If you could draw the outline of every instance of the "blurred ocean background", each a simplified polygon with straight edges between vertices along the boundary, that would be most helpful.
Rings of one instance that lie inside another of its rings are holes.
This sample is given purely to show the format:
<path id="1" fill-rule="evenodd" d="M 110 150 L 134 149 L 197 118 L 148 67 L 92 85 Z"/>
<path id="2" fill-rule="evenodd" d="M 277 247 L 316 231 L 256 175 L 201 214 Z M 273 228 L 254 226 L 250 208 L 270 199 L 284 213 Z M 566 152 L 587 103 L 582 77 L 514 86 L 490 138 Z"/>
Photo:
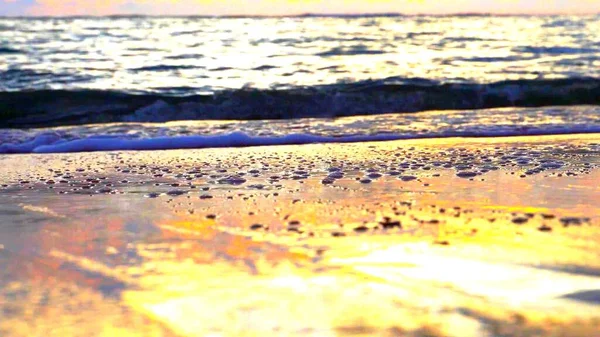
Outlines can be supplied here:
<path id="1" fill-rule="evenodd" d="M 45 152 L 253 145 L 323 141 L 354 141 L 424 137 L 481 136 L 600 132 L 600 16 L 493 16 L 487 15 L 409 16 L 389 14 L 360 16 L 232 17 L 142 17 L 0 18 L 0 152 Z M 218 122 L 214 120 L 236 120 L 240 122 Z M 217 136 L 227 134 L 227 142 Z"/>

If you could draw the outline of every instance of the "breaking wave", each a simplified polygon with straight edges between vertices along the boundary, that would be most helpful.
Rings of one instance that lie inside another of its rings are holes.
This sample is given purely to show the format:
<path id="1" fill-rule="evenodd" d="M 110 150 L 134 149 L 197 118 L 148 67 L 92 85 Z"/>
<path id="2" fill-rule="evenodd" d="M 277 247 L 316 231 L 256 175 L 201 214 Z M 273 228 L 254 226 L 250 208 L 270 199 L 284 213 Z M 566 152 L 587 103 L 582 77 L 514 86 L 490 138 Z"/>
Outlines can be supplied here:
<path id="1" fill-rule="evenodd" d="M 0 92 L 0 125 L 14 128 L 120 122 L 162 122 L 180 120 L 246 120 L 312 118 L 328 118 L 359 115 L 370 115 L 390 113 L 407 113 L 430 110 L 480 109 L 503 107 L 538 107 L 542 106 L 600 104 L 600 79 L 588 78 L 545 80 L 514 80 L 483 84 L 479 83 L 461 82 L 444 83 L 420 78 L 406 79 L 394 77 L 378 80 L 371 80 L 318 86 L 277 89 L 264 89 L 248 88 L 218 91 L 212 94 L 191 94 L 199 88 L 160 88 L 160 94 L 149 92 L 133 92 L 98 90 L 56 90 L 10 91 Z"/>
<path id="2" fill-rule="evenodd" d="M 159 123 L 119 123 L 56 127 L 39 129 L 0 129 L 0 153 L 45 153 L 132 150 L 152 150 L 220 147 L 234 147 L 321 143 L 338 143 L 427 138 L 460 137 L 490 137 L 587 133 L 600 133 L 600 106 L 568 106 L 567 107 L 513 108 L 474 110 L 433 111 L 414 114 L 390 114 L 330 119 L 314 118 L 270 120 L 224 121 L 190 121 Z"/>

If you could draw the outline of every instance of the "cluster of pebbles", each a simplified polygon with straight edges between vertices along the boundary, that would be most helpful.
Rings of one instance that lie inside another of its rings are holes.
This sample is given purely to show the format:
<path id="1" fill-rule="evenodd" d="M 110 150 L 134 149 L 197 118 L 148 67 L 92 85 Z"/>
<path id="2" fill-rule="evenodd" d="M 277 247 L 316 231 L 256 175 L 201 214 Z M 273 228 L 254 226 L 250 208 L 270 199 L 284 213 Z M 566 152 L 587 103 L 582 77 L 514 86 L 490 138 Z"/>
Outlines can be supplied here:
<path id="1" fill-rule="evenodd" d="M 301 184 L 320 184 L 326 189 L 359 189 L 366 184 L 384 183 L 431 185 L 438 179 L 484 180 L 487 173 L 494 171 L 527 179 L 532 176 L 557 177 L 572 177 L 589 174 L 600 166 L 600 143 L 567 142 L 558 146 L 539 143 L 507 143 L 457 146 L 400 146 L 393 148 L 386 146 L 346 144 L 342 145 L 313 145 L 306 148 L 316 151 L 303 151 L 302 147 L 288 148 L 256 148 L 249 151 L 244 149 L 121 153 L 93 153 L 39 157 L 40 165 L 37 169 L 16 173 L 0 181 L 0 193 L 16 192 L 25 190 L 50 191 L 60 194 L 108 195 L 113 194 L 138 194 L 148 198 L 164 198 L 170 203 L 182 197 L 216 204 L 228 199 L 241 199 L 245 201 L 267 196 L 273 199 L 273 208 L 280 201 L 302 202 Z M 414 215 L 422 211 L 413 209 L 410 202 L 386 205 L 393 211 L 388 215 L 379 217 L 375 222 L 358 224 L 328 231 L 332 236 L 412 230 L 425 224 L 436 224 L 445 219 L 466 215 L 468 211 L 458 209 L 438 210 L 439 219 L 423 219 Z M 503 217 L 518 226 L 534 223 L 540 231 L 551 231 L 551 221 L 566 227 L 589 224 L 590 218 L 556 218 L 550 214 L 539 215 L 539 222 L 536 214 L 507 214 Z M 297 220 L 290 220 L 287 226 L 276 229 L 294 234 L 315 235 Z M 252 231 L 269 231 L 274 229 L 263 223 L 257 222 L 245 225 Z M 187 206 L 191 215 L 195 212 L 193 201 L 188 201 Z M 335 200 L 328 200 L 336 208 Z M 209 214 L 214 220 L 217 214 Z"/>
<path id="2" fill-rule="evenodd" d="M 283 180 L 301 180 L 318 177 L 323 185 L 333 184 L 340 179 L 352 179 L 364 184 L 385 178 L 399 179 L 405 182 L 416 180 L 422 176 L 439 177 L 441 172 L 451 169 L 458 178 L 472 179 L 493 171 L 501 170 L 523 177 L 542 174 L 546 176 L 575 176 L 589 173 L 600 165 L 598 158 L 600 143 L 589 143 L 582 145 L 567 144 L 559 146 L 539 144 L 528 146 L 488 146 L 479 148 L 463 147 L 434 148 L 430 147 L 400 147 L 394 150 L 384 150 L 372 145 L 369 152 L 362 158 L 345 154 L 341 156 L 330 156 L 326 153 L 307 156 L 282 152 L 271 153 L 255 151 L 255 155 L 223 158 L 213 151 L 214 158 L 207 158 L 198 151 L 198 156 L 174 158 L 139 164 L 136 157 L 145 155 L 117 154 L 108 162 L 103 154 L 87 154 L 83 166 L 77 160 L 64 157 L 58 166 L 54 165 L 46 171 L 34 170 L 20 173 L 17 179 L 1 184 L 2 189 L 47 187 L 64 193 L 78 192 L 91 193 L 110 193 L 131 185 L 149 184 L 154 181 L 156 186 L 164 185 L 163 181 L 168 180 L 171 187 L 197 188 L 199 182 L 208 186 L 225 185 L 244 186 L 250 189 L 260 189 Z M 344 149 L 352 151 L 353 144 L 347 144 Z M 178 194 L 173 190 L 168 194 Z"/>

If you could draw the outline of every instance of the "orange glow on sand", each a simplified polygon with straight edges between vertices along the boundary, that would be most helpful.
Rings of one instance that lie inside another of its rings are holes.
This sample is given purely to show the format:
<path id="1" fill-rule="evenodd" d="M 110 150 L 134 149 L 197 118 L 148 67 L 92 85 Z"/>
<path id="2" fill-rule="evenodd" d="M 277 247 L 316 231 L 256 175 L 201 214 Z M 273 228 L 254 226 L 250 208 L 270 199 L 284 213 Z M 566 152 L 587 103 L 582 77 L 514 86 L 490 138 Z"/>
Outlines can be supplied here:
<path id="1" fill-rule="evenodd" d="M 36 185 L 33 195 L 23 188 L 21 202 L 12 208 L 9 198 L 2 199 L 12 214 L 37 220 L 42 230 L 3 236 L 0 262 L 5 262 L 12 281 L 0 293 L 0 304 L 7 297 L 22 314 L 0 322 L 0 330 L 12 335 L 42 335 L 39 331 L 61 327 L 86 331 L 105 331 L 104 335 L 149 335 L 166 330 L 182 336 L 208 335 L 216 331 L 225 336 L 289 334 L 312 331 L 317 335 L 354 336 L 358 330 L 368 335 L 396 335 L 400 332 L 434 336 L 481 336 L 494 327 L 509 329 L 507 335 L 523 335 L 527 331 L 542 331 L 540 335 L 585 335 L 598 330 L 597 309 L 586 297 L 600 288 L 598 277 L 564 270 L 598 270 L 598 182 L 600 171 L 585 168 L 586 174 L 519 177 L 517 166 L 490 171 L 471 179 L 461 178 L 448 169 L 436 167 L 416 172 L 412 181 L 384 175 L 365 185 L 355 180 L 354 164 L 379 164 L 399 153 L 414 161 L 424 155 L 432 161 L 455 150 L 462 154 L 517 153 L 517 149 L 561 148 L 554 155 L 575 151 L 585 156 L 571 156 L 565 170 L 577 171 L 582 159 L 597 163 L 598 155 L 585 144 L 598 143 L 600 135 L 573 136 L 408 140 L 392 142 L 143 152 L 71 154 L 74 160 L 91 169 L 80 174 L 92 173 L 98 162 L 108 168 L 127 163 L 137 172 L 106 169 L 100 173 L 112 181 L 127 181 L 133 184 L 114 186 L 115 194 L 49 193 L 47 185 Z M 303 180 L 287 179 L 255 189 L 260 178 L 251 176 L 243 186 L 211 183 L 210 168 L 232 170 L 254 159 L 273 172 L 263 172 L 264 177 L 290 171 L 297 158 L 302 158 L 313 173 Z M 0 182 L 14 181 L 23 166 L 33 167 L 37 175 L 48 175 L 47 166 L 58 170 L 65 164 L 61 155 L 37 156 L 12 156 L 2 162 L 7 168 Z M 170 177 L 160 177 L 163 184 L 177 182 L 180 190 L 189 182 L 195 186 L 189 193 L 143 197 L 146 168 L 173 167 Z M 345 176 L 328 186 L 322 184 L 323 160 L 348 163 Z M 209 174 L 182 183 L 176 175 L 199 165 L 198 160 L 207 164 L 201 168 Z M 77 335 L 67 330 L 59 335 Z"/>

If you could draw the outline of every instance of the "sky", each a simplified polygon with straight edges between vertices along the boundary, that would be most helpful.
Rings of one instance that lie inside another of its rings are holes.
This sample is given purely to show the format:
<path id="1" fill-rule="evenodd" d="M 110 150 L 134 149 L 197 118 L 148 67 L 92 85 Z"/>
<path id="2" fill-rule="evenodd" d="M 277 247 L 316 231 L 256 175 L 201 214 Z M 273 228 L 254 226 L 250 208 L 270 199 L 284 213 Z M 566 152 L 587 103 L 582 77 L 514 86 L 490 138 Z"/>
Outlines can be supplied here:
<path id="1" fill-rule="evenodd" d="M 339 14 L 354 13 L 396 12 L 408 14 L 441 14 L 473 12 L 509 14 L 507 13 L 524 14 L 581 14 L 600 13 L 600 0 L 0 0 L 0 15 L 8 16 L 16 15 L 85 15 L 136 14 L 165 15 L 280 15 L 310 13 L 335 13 Z"/>

